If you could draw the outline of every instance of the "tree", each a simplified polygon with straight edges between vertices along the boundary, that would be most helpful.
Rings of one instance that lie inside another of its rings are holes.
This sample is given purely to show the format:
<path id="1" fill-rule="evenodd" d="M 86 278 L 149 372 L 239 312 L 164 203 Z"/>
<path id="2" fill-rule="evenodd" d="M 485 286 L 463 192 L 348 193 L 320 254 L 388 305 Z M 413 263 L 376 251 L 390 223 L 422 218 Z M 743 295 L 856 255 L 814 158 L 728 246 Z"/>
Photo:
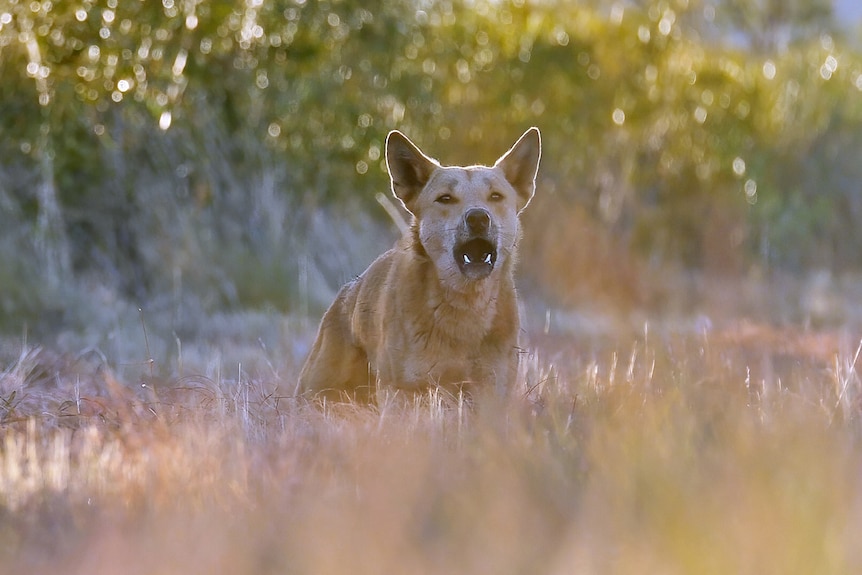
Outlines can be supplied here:
<path id="1" fill-rule="evenodd" d="M 740 33 L 751 49 L 759 54 L 772 54 L 786 51 L 791 44 L 809 39 L 818 37 L 821 33 L 834 30 L 833 0 L 716 0 L 716 11 L 720 20 L 728 22 L 731 28 L 731 33 Z"/>

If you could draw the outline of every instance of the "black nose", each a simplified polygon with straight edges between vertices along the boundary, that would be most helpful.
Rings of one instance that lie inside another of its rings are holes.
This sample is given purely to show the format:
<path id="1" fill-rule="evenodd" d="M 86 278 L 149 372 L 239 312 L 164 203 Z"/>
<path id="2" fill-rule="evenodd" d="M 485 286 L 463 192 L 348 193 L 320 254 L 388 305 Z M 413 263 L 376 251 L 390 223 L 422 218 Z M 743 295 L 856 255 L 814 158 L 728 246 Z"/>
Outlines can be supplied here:
<path id="1" fill-rule="evenodd" d="M 490 224 L 490 215 L 487 210 L 480 208 L 472 208 L 465 215 L 465 221 L 470 232 L 477 234 L 483 234 L 487 232 Z"/>

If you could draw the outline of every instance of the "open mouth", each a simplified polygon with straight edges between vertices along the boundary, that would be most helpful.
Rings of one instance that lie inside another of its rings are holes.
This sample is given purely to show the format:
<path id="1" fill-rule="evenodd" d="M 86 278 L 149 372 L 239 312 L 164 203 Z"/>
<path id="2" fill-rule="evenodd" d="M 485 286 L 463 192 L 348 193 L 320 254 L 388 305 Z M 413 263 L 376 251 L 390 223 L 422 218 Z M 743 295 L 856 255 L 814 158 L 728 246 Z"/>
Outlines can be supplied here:
<path id="1" fill-rule="evenodd" d="M 490 274 L 494 267 L 497 257 L 497 250 L 493 243 L 483 238 L 476 238 L 467 241 L 455 247 L 454 256 L 460 270 L 464 275 L 474 279 L 480 279 L 485 277 Z"/>

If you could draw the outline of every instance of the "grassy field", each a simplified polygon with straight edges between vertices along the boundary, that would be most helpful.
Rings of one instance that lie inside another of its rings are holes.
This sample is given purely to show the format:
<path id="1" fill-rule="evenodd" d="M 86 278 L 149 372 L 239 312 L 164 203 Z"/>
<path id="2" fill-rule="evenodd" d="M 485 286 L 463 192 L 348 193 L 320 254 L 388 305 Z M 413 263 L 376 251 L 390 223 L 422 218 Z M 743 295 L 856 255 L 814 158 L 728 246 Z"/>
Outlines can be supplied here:
<path id="1" fill-rule="evenodd" d="M 521 383 L 507 401 L 484 400 L 471 407 L 438 395 L 409 399 L 396 397 L 379 406 L 331 405 L 322 410 L 294 401 L 288 391 L 296 375 L 296 362 L 269 363 L 265 369 L 245 371 L 241 365 L 194 375 L 172 366 L 165 377 L 145 361 L 136 374 L 109 366 L 95 353 L 61 355 L 21 342 L 0 375 L 0 573 L 150 574 L 163 573 L 549 573 L 631 573 L 764 574 L 858 573 L 862 567 L 858 535 L 862 526 L 862 465 L 858 336 L 847 331 L 781 330 L 761 324 L 729 321 L 726 326 L 650 324 L 602 337 L 538 328 L 522 363 Z"/>

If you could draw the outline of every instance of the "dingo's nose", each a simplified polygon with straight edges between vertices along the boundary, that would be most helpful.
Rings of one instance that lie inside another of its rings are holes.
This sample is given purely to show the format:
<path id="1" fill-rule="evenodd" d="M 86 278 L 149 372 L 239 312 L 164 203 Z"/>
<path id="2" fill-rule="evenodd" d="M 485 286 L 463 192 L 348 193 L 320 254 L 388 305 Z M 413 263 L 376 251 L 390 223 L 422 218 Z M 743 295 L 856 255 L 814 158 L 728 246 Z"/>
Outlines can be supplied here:
<path id="1" fill-rule="evenodd" d="M 480 208 L 474 208 L 467 211 L 465 215 L 465 220 L 468 228 L 471 233 L 484 235 L 488 230 L 491 220 L 489 212 L 487 210 Z"/>

